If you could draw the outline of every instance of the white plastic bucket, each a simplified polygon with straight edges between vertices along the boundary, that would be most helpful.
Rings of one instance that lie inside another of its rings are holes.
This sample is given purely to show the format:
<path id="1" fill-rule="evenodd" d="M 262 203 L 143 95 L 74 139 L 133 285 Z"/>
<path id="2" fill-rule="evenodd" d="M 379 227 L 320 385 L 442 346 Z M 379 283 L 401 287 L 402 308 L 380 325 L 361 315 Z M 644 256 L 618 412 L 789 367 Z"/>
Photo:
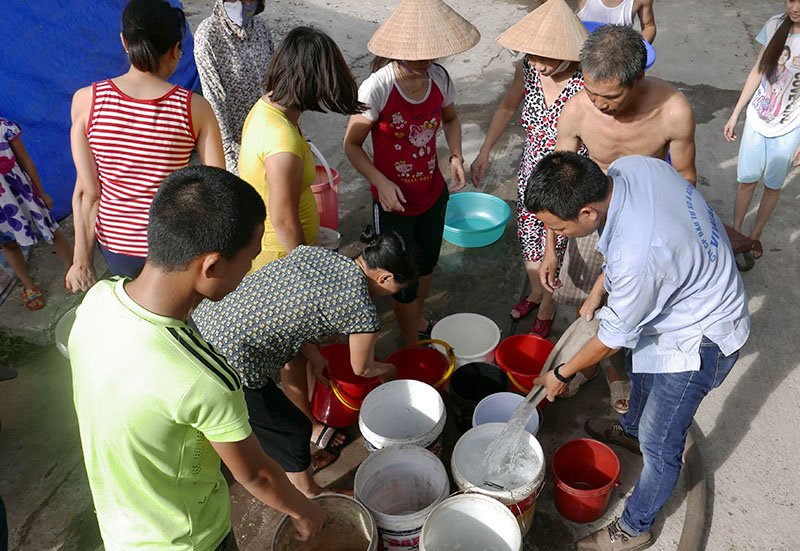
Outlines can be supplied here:
<path id="1" fill-rule="evenodd" d="M 474 313 L 460 313 L 448 316 L 438 321 L 434 326 L 431 333 L 431 338 L 445 341 L 453 347 L 456 357 L 456 368 L 471 362 L 483 362 L 494 363 L 494 351 L 500 341 L 501 334 L 498 326 L 490 318 Z"/>
<path id="2" fill-rule="evenodd" d="M 504 423 L 508 422 L 519 404 L 523 401 L 524 397 L 518 394 L 510 392 L 499 392 L 488 396 L 481 400 L 475 408 L 472 418 L 472 426 L 474 427 L 488 423 Z M 542 419 L 542 414 L 540 409 L 536 408 L 536 415 L 532 416 L 525 428 L 528 432 L 535 436 L 537 435 Z"/>
<path id="3" fill-rule="evenodd" d="M 432 452 L 418 446 L 394 446 L 377 451 L 369 456 L 357 469 L 354 485 L 354 496 L 368 508 L 376 521 L 383 550 L 410 551 L 418 549 L 422 527 L 430 512 L 449 495 L 449 480 L 443 464 Z"/>
<path id="4" fill-rule="evenodd" d="M 523 535 L 531 528 L 537 496 L 544 482 L 545 472 L 545 462 L 543 450 L 537 439 L 532 434 L 528 434 L 528 442 L 538 460 L 538 468 L 532 468 L 525 480 L 515 483 L 513 487 L 505 488 L 498 486 L 494 488 L 483 487 L 483 458 L 487 448 L 491 446 L 506 424 L 502 423 L 487 423 L 469 430 L 458 441 L 453 451 L 451 462 L 451 472 L 455 483 L 460 490 L 482 494 L 498 500 L 507 506 L 516 518 Z"/>
<path id="5" fill-rule="evenodd" d="M 457 550 L 472 551 L 520 551 L 522 547 L 522 535 L 514 517 L 508 509 L 496 500 L 479 494 L 461 494 L 446 499 L 433 510 L 424 525 L 420 542 L 420 551 L 453 551 Z"/>
<path id="6" fill-rule="evenodd" d="M 320 505 L 326 515 L 326 520 L 320 532 L 312 539 L 303 543 L 296 541 L 294 528 L 288 516 L 284 515 L 280 522 L 273 538 L 272 551 L 376 551 L 378 547 L 378 535 L 376 523 L 369 510 L 356 500 L 348 496 L 336 494 L 325 494 L 311 498 Z"/>
<path id="7" fill-rule="evenodd" d="M 359 415 L 359 427 L 369 450 L 373 451 L 391 446 L 404 445 L 413 445 L 431 449 L 435 454 L 440 452 L 440 441 L 446 418 L 446 410 L 441 396 L 435 388 L 425 383 L 414 380 L 395 380 L 381 385 L 371 391 L 363 401 Z"/>

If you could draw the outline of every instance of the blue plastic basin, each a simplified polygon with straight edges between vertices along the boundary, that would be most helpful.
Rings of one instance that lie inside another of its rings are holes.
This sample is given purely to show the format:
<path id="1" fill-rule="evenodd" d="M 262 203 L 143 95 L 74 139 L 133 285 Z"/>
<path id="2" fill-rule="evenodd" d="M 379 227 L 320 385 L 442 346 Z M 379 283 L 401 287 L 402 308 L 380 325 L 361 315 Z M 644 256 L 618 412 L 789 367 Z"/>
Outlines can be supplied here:
<path id="1" fill-rule="evenodd" d="M 492 195 L 478 192 L 462 192 L 451 196 L 448 203 L 445 218 L 444 239 L 457 246 L 470 248 L 486 246 L 498 240 L 503 234 L 511 214 L 511 209 L 506 202 Z"/>
<path id="2" fill-rule="evenodd" d="M 647 55 L 645 69 L 649 69 L 656 61 L 656 54 L 655 50 L 651 44 L 646 40 L 642 39 L 645 46 L 646 51 Z M 591 33 L 598 28 L 605 25 L 606 23 L 599 22 L 593 21 L 583 21 L 583 24 L 587 31 L 587 32 Z"/>

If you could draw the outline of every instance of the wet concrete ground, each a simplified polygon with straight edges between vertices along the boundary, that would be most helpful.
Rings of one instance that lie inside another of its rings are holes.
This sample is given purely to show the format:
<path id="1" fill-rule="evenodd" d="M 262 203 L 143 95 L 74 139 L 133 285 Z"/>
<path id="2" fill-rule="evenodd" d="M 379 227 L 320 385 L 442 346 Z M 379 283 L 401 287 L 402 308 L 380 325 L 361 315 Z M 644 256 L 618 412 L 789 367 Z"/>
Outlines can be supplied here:
<path id="1" fill-rule="evenodd" d="M 765 256 L 745 278 L 753 320 L 753 334 L 730 378 L 707 398 L 696 416 L 709 489 L 706 546 L 707 550 L 794 549 L 800 532 L 796 522 L 799 476 L 795 466 L 800 449 L 800 436 L 791 422 L 797 417 L 800 377 L 794 336 L 800 315 L 794 306 L 800 302 L 796 210 L 800 196 L 796 179 L 788 185 L 764 236 Z M 4 427 L 0 442 L 0 493 L 8 506 L 12 549 L 88 550 L 101 548 L 81 457 L 67 363 L 52 346 L 35 349 L 19 366 L 19 378 L 0 384 L 0 414 Z M 781 10 L 782 2 L 758 3 L 735 0 L 707 3 L 678 0 L 656 4 L 658 60 L 650 73 L 675 83 L 692 100 L 697 116 L 698 171 L 701 190 L 725 219 L 731 219 L 738 145 L 725 143 L 720 133 L 754 58 L 753 38 L 766 19 Z M 445 243 L 427 309 L 435 318 L 459 311 L 476 311 L 494 319 L 505 335 L 529 330 L 530 319 L 512 328 L 507 311 L 523 291 L 524 283 L 513 226 L 509 226 L 501 241 L 487 248 L 466 250 Z M 511 77 L 513 56 L 495 45 L 493 38 L 528 11 L 533 3 L 454 1 L 450 2 L 478 26 L 484 38 L 474 50 L 444 61 L 460 90 L 458 104 L 464 130 L 464 151 L 468 161 L 474 158 L 495 107 Z M 313 22 L 336 38 L 360 81 L 368 74 L 365 42 L 395 2 L 379 0 L 365 4 L 356 0 L 272 0 L 265 13 L 280 35 L 296 24 Z M 300 122 L 342 176 L 340 226 L 346 242 L 356 238 L 361 225 L 370 222 L 371 214 L 366 184 L 344 160 L 340 145 L 346 119 L 335 115 L 308 114 Z M 590 415 L 611 415 L 605 383 L 597 379 L 575 398 L 548 406 L 540 438 L 548 459 L 559 444 L 583 435 L 581 425 Z M 563 519 L 552 506 L 552 481 L 548 478 L 525 550 L 571 549 L 573 541 L 600 525 L 577 525 Z M 234 487 L 234 521 L 242 549 L 265 549 L 277 517 Z M 515 175 L 523 135 L 515 122 L 493 151 L 491 171 L 483 189 L 513 202 Z M 676 548 L 683 521 L 685 484 L 681 481 L 673 499 L 659 518 L 657 550 Z M 614 492 L 606 520 L 621 510 L 622 500 L 637 478 L 639 459 L 618 449 L 623 465 L 622 485 Z M 378 345 L 384 356 L 399 344 L 389 312 L 382 318 L 388 331 Z M 0 321 L 11 327 L 32 325 L 26 312 L 0 310 Z M 185 2 L 193 26 L 209 11 L 210 0 Z M 33 270 L 55 288 L 61 276 L 37 260 Z M 556 337 L 572 318 L 571 308 L 560 308 L 552 339 Z M 342 460 L 356 461 L 364 452 L 355 442 Z M 52 321 L 63 306 L 48 310 Z"/>

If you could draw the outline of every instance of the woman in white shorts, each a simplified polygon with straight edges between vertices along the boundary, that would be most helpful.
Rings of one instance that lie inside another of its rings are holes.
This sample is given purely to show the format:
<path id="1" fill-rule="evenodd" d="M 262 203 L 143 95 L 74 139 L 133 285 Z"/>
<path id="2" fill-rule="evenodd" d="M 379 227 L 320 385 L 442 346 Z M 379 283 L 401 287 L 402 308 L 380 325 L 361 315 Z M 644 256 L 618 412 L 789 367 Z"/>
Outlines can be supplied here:
<path id="1" fill-rule="evenodd" d="M 729 142 L 736 139 L 735 126 L 743 108 L 747 105 L 747 113 L 740 146 L 737 171 L 738 188 L 734 210 L 733 228 L 740 232 L 755 191 L 755 184 L 762 179 L 765 189 L 759 205 L 755 223 L 748 237 L 755 240 L 752 256 L 758 259 L 763 253 L 760 237 L 778 201 L 791 166 L 800 166 L 800 77 L 800 8 L 796 1 L 788 0 L 786 13 L 774 16 L 768 20 L 756 38 L 762 46 L 757 59 L 746 80 L 739 99 L 724 129 L 724 136 Z"/>

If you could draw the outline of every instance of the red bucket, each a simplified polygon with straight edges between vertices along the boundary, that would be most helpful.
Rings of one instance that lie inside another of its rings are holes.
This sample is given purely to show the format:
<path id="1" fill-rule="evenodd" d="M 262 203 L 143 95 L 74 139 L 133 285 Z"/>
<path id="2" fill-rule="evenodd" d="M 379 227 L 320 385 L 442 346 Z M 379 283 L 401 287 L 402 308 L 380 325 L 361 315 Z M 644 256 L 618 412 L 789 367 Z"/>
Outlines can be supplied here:
<path id="1" fill-rule="evenodd" d="M 554 452 L 552 466 L 555 482 L 555 503 L 558 510 L 565 518 L 578 523 L 587 523 L 595 521 L 603 515 L 606 510 L 611 492 L 619 483 L 620 463 L 614 451 L 608 446 L 596 440 L 584 438 L 565 443 Z"/>
<path id="2" fill-rule="evenodd" d="M 554 346 L 550 341 L 536 335 L 526 334 L 518 334 L 509 337 L 500 342 L 495 352 L 496 363 L 506 372 L 514 391 L 527 394 L 532 390 L 534 378 L 538 377 L 548 357 Z"/>
<path id="3" fill-rule="evenodd" d="M 433 339 L 421 341 L 413 346 L 407 347 L 394 352 L 385 361 L 396 366 L 398 379 L 410 379 L 420 381 L 430 385 L 437 389 L 442 394 L 455 368 L 456 358 L 453 348 L 444 341 Z M 429 344 L 436 344 L 444 347 L 447 352 L 446 356 L 437 349 L 423 346 Z"/>
<path id="4" fill-rule="evenodd" d="M 315 178 L 311 188 L 318 210 L 321 226 L 336 230 L 338 226 L 338 187 L 340 179 L 338 172 L 334 169 L 330 169 L 333 182 L 330 182 L 328 175 L 324 166 L 317 165 Z"/>
<path id="5" fill-rule="evenodd" d="M 378 377 L 366 378 L 355 375 L 351 368 L 349 346 L 345 343 L 336 343 L 320 347 L 321 354 L 328 361 L 330 386 L 325 385 L 318 380 L 315 385 L 312 397 L 312 413 L 317 420 L 330 426 L 338 428 L 343 428 L 357 423 L 360 407 L 367 394 L 381 383 Z"/>

